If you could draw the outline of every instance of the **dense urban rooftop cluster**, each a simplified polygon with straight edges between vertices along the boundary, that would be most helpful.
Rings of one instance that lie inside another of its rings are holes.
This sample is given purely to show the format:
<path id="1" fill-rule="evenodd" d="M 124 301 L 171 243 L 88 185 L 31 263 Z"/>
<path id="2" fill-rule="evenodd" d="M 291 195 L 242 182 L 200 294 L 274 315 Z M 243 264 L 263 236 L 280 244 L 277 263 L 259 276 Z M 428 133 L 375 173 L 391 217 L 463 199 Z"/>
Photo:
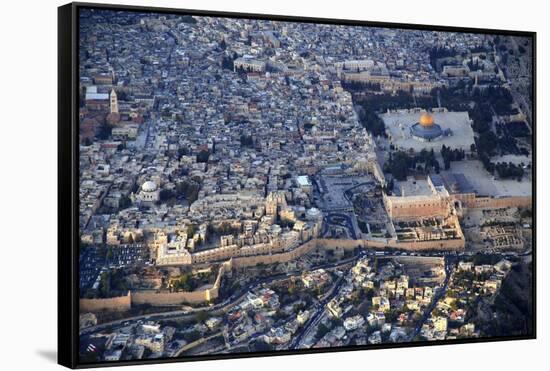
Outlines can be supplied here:
<path id="1" fill-rule="evenodd" d="M 499 302 L 513 297 L 506 280 L 527 280 L 531 244 L 531 116 L 524 73 L 530 69 L 526 40 L 489 35 L 260 20 L 82 9 L 80 16 L 79 54 L 80 112 L 79 181 L 80 221 L 81 357 L 90 362 L 285 349 L 313 348 L 480 337 L 498 333 L 486 320 L 498 316 L 503 324 L 510 315 Z M 511 296 L 502 300 L 501 287 Z M 477 261 L 490 254 L 489 262 Z"/>

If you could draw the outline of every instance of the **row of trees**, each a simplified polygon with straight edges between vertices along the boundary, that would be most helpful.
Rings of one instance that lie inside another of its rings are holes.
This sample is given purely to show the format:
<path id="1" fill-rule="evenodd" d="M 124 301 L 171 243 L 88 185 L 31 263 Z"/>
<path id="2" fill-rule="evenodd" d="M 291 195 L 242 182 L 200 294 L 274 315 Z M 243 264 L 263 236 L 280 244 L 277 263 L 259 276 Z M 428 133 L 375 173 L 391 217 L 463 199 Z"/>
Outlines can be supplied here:
<path id="1" fill-rule="evenodd" d="M 438 46 L 431 48 L 428 53 L 429 55 L 430 63 L 434 69 L 438 70 L 439 67 L 437 61 L 442 58 L 447 58 L 456 56 L 458 53 L 455 48 L 450 48 Z"/>
<path id="2" fill-rule="evenodd" d="M 405 180 L 409 174 L 413 171 L 423 172 L 424 174 L 428 174 L 432 171 L 439 174 L 440 169 L 440 165 L 436 158 L 433 149 L 429 151 L 423 149 L 418 155 L 410 156 L 403 151 L 397 151 L 390 154 L 390 158 L 384 165 L 384 172 L 391 173 L 393 177 L 398 180 Z"/>
<path id="3" fill-rule="evenodd" d="M 442 158 L 443 156 L 444 166 L 445 170 L 448 170 L 450 167 L 450 162 L 453 161 L 459 161 L 465 158 L 465 152 L 464 150 L 456 149 L 451 149 L 451 148 L 444 145 L 442 145 L 441 152 Z"/>
<path id="4" fill-rule="evenodd" d="M 178 195 L 183 195 L 188 201 L 190 203 L 194 202 L 198 197 L 200 186 L 196 181 L 186 179 L 181 182 L 177 183 L 175 189 Z"/>
<path id="5" fill-rule="evenodd" d="M 364 128 L 370 133 L 375 136 L 381 136 L 386 137 L 385 126 L 383 121 L 374 111 L 369 108 L 365 107 L 361 107 L 358 111 L 358 117 L 359 121 Z"/>
<path id="6" fill-rule="evenodd" d="M 510 162 L 506 163 L 504 162 L 500 162 L 494 165 L 497 174 L 502 178 L 513 178 L 521 181 L 524 174 L 524 170 L 522 166 L 514 164 Z"/>
<path id="7" fill-rule="evenodd" d="M 224 54 L 221 64 L 222 68 L 225 69 L 232 71 L 234 70 L 234 60 L 235 60 L 237 56 L 234 54 L 230 55 L 226 54 Z"/>
<path id="8" fill-rule="evenodd" d="M 129 288 L 128 284 L 125 278 L 124 270 L 120 269 L 113 269 L 101 273 L 100 278 L 99 286 L 96 290 L 92 289 L 87 290 L 84 297 L 89 298 L 106 298 L 118 296 L 126 294 Z"/>
<path id="9" fill-rule="evenodd" d="M 381 91 L 381 87 L 380 83 L 367 82 L 355 81 L 342 81 L 342 87 L 347 90 L 350 91 L 354 92 L 371 91 L 377 92 Z"/>
<path id="10" fill-rule="evenodd" d="M 384 112 L 389 109 L 391 110 L 407 108 L 415 108 L 416 106 L 415 102 L 411 93 L 403 91 L 398 91 L 395 95 L 391 94 L 383 94 L 369 95 L 365 97 L 362 101 L 357 103 L 364 109 L 366 110 L 370 110 L 373 112 Z"/>
<path id="11" fill-rule="evenodd" d="M 185 273 L 179 277 L 180 278 L 172 282 L 172 288 L 176 291 L 193 291 L 197 286 L 197 284 L 193 277 L 191 273 Z"/>

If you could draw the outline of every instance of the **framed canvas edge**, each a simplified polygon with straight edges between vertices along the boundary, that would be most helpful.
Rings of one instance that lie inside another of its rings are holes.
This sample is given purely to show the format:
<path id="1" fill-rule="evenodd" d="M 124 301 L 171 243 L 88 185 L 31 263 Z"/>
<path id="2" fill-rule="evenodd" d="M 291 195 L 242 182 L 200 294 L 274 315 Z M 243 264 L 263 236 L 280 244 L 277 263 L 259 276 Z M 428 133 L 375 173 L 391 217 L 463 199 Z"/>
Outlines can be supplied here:
<path id="1" fill-rule="evenodd" d="M 141 6 L 77 2 L 73 2 L 58 7 L 58 219 L 58 280 L 57 307 L 58 313 L 57 356 L 59 364 L 74 369 L 203 361 L 291 355 L 303 355 L 352 351 L 405 348 L 431 346 L 486 343 L 523 340 L 533 340 L 537 338 L 536 277 L 537 266 L 536 251 L 536 222 L 537 218 L 536 197 L 536 159 L 537 155 L 536 136 L 537 109 L 536 90 L 537 33 L 533 31 L 526 31 L 402 23 L 264 14 Z M 532 248 L 532 302 L 533 324 L 532 334 L 519 336 L 444 340 L 324 348 L 223 354 L 141 360 L 88 363 L 78 363 L 79 335 L 78 315 L 79 311 L 79 277 L 78 266 L 79 234 L 78 197 L 79 151 L 78 130 L 79 126 L 78 109 L 79 80 L 78 71 L 78 15 L 80 9 L 98 9 L 171 14 L 312 23 L 449 32 L 493 34 L 532 38 L 532 134 L 532 197 L 533 201 Z"/>
<path id="2" fill-rule="evenodd" d="M 59 364 L 72 368 L 77 367 L 78 347 L 78 199 L 78 164 L 77 160 L 78 112 L 75 108 L 77 102 L 75 88 L 77 82 L 76 27 L 75 23 L 77 8 L 71 3 L 58 8 L 58 221 L 58 245 L 57 310 L 58 332 L 57 336 L 58 350 L 57 355 Z"/>

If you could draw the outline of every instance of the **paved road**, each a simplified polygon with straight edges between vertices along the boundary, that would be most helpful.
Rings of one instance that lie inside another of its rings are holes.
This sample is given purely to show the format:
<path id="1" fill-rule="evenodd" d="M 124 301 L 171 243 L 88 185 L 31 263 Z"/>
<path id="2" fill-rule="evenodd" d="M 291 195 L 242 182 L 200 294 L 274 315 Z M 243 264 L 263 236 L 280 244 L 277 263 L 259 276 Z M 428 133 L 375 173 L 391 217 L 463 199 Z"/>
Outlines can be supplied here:
<path id="1" fill-rule="evenodd" d="M 335 284 L 329 293 L 322 298 L 317 305 L 319 305 L 314 315 L 313 314 L 305 324 L 303 328 L 297 336 L 293 338 L 289 346 L 289 349 L 294 349 L 300 345 L 302 340 L 312 329 L 316 328 L 321 319 L 325 311 L 325 307 L 327 303 L 335 297 L 339 292 L 339 290 L 345 281 L 345 274 L 339 277 Z M 351 259 L 347 262 L 355 262 L 360 259 L 368 255 L 367 251 L 363 250 L 358 254 Z"/>
<path id="2" fill-rule="evenodd" d="M 101 324 L 84 329 L 80 331 L 80 336 L 85 335 L 104 330 L 108 328 L 122 326 L 126 322 L 136 322 L 140 320 L 145 321 L 157 321 L 178 318 L 183 318 L 191 316 L 203 311 L 212 313 L 219 312 L 224 312 L 231 308 L 242 300 L 248 292 L 258 288 L 265 284 L 269 284 L 281 280 L 285 280 L 293 276 L 298 276 L 302 274 L 302 269 L 293 271 L 264 278 L 251 283 L 220 303 L 204 308 L 194 308 L 187 310 L 179 310 L 167 312 L 148 314 L 131 317 Z M 333 263 L 325 263 L 311 268 L 311 270 L 320 269 L 330 269 L 347 264 L 358 258 L 359 255 L 354 257 Z"/>
<path id="3" fill-rule="evenodd" d="M 208 307 L 149 314 L 136 316 L 101 324 L 84 329 L 80 331 L 80 336 L 89 335 L 93 333 L 102 331 L 108 328 L 123 326 L 125 322 L 150 321 L 157 321 L 180 318 L 189 318 L 197 313 L 205 311 L 213 314 L 225 312 L 240 302 L 248 292 L 259 288 L 263 285 L 273 283 L 280 280 L 285 280 L 293 276 L 298 276 L 302 274 L 301 270 L 293 271 L 264 278 L 255 281 L 247 285 L 223 301 L 217 304 Z M 459 257 L 471 255 L 464 253 L 415 253 L 414 256 L 433 257 L 445 257 L 445 263 L 446 277 L 441 290 L 436 293 L 432 302 L 425 312 L 423 317 L 413 333 L 412 339 L 419 333 L 423 324 L 427 321 L 437 302 L 445 293 L 453 266 Z M 392 252 L 386 251 L 381 254 L 381 251 L 372 249 L 364 249 L 358 254 L 350 258 L 333 263 L 326 263 L 310 268 L 310 270 L 321 269 L 330 269 L 351 263 L 362 257 L 390 257 L 409 256 L 413 254 L 394 251 Z M 299 343 L 310 326 L 308 323 L 313 324 L 315 320 L 319 320 L 326 304 L 334 295 L 330 295 L 320 303 L 321 305 L 317 312 L 309 320 L 300 335 L 297 336 L 293 342 Z M 338 286 L 333 289 L 336 294 L 342 283 L 341 281 Z M 498 255 L 507 256 L 502 254 L 496 254 Z"/>
<path id="4" fill-rule="evenodd" d="M 303 329 L 300 332 L 291 342 L 288 349 L 294 349 L 301 344 L 302 339 L 311 331 L 316 328 L 321 319 L 325 311 L 325 307 L 327 303 L 335 297 L 339 292 L 339 290 L 345 280 L 344 280 L 343 276 L 339 277 L 332 289 L 332 291 L 321 300 L 320 300 L 318 304 L 318 308 L 316 311 L 305 324 Z"/>

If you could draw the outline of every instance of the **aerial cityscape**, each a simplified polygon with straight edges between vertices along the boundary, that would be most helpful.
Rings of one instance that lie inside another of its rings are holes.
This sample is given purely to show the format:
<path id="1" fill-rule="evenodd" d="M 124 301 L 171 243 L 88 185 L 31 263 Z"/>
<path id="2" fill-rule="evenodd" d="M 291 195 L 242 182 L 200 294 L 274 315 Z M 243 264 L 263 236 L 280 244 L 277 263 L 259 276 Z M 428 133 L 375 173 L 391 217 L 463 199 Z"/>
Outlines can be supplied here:
<path id="1" fill-rule="evenodd" d="M 374 347 L 402 343 L 521 337 L 533 335 L 533 176 L 532 38 L 499 34 L 482 34 L 91 9 L 82 8 L 79 15 L 79 242 L 79 358 L 84 363 L 359 346 Z"/>

